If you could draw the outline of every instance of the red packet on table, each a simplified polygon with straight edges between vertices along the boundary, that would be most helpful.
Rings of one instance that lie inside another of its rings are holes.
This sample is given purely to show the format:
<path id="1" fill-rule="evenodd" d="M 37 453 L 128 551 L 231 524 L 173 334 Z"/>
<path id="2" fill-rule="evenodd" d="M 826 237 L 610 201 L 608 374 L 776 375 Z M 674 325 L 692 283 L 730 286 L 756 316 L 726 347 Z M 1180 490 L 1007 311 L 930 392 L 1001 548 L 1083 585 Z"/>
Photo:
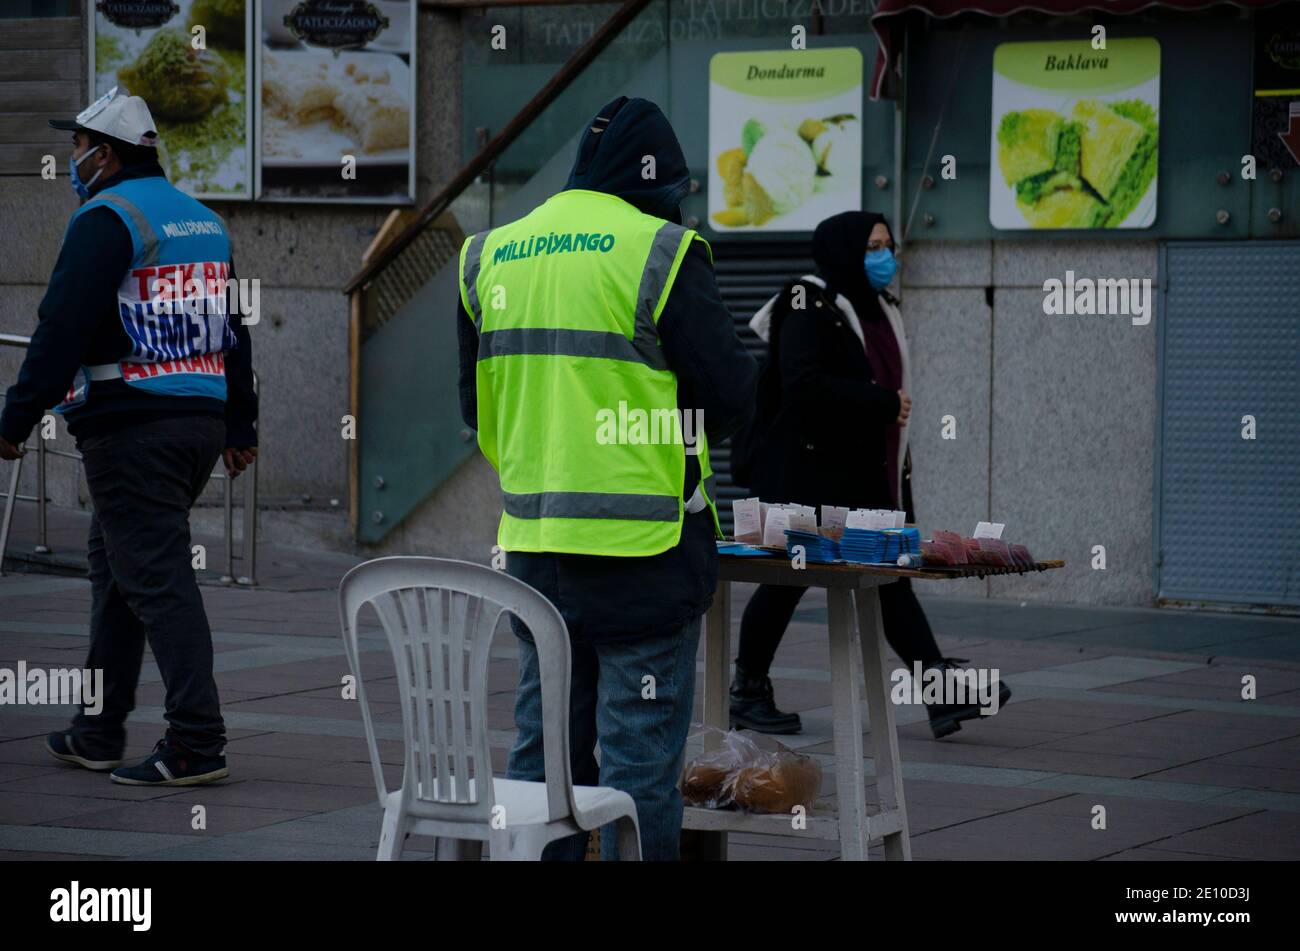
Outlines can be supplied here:
<path id="1" fill-rule="evenodd" d="M 947 545 L 954 563 L 958 565 L 967 563 L 966 552 L 961 535 L 955 532 L 935 530 L 933 541 Z"/>
<path id="2" fill-rule="evenodd" d="M 991 550 L 977 549 L 976 550 L 967 552 L 972 564 L 995 566 L 1002 566 L 1006 564 L 999 553 Z"/>
<path id="3" fill-rule="evenodd" d="M 974 556 L 981 550 L 980 545 L 980 539 L 966 537 L 961 540 L 969 563 L 989 563 L 979 560 Z"/>
<path id="4" fill-rule="evenodd" d="M 927 565 L 935 565 L 954 566 L 958 564 L 956 554 L 951 544 L 941 541 L 922 541 L 921 547 L 923 563 Z"/>
<path id="5" fill-rule="evenodd" d="M 1000 539 L 985 537 L 978 539 L 980 549 L 985 552 L 991 552 L 997 556 L 1000 564 L 1010 566 L 1014 564 L 1008 544 Z"/>
<path id="6" fill-rule="evenodd" d="M 1011 547 L 1011 555 L 1016 564 L 1026 567 L 1030 567 L 1035 563 L 1026 546 L 1019 544 L 1013 544 Z"/>

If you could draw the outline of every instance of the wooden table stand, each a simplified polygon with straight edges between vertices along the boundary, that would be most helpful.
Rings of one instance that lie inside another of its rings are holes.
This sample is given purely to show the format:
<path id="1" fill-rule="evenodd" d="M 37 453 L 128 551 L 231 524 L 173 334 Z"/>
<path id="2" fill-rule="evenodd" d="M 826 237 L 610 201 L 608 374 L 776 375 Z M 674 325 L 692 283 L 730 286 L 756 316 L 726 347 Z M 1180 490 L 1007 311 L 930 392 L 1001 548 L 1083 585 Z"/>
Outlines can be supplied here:
<path id="1" fill-rule="evenodd" d="M 683 827 L 700 832 L 700 857 L 725 860 L 727 832 L 754 832 L 839 840 L 843 860 L 867 860 L 869 841 L 882 838 L 886 860 L 910 860 L 911 854 L 896 728 L 877 588 L 897 578 L 851 566 L 810 564 L 797 570 L 785 559 L 725 557 L 720 560 L 719 584 L 705 624 L 704 723 L 727 731 L 729 723 L 731 584 L 736 581 L 826 588 L 827 595 L 837 812 L 816 812 L 809 803 L 805 826 L 797 829 L 793 815 L 764 815 L 686 807 Z M 862 688 L 864 681 L 880 809 L 876 814 L 867 814 L 862 743 Z M 706 750 L 717 747 L 718 735 L 706 736 Z"/>

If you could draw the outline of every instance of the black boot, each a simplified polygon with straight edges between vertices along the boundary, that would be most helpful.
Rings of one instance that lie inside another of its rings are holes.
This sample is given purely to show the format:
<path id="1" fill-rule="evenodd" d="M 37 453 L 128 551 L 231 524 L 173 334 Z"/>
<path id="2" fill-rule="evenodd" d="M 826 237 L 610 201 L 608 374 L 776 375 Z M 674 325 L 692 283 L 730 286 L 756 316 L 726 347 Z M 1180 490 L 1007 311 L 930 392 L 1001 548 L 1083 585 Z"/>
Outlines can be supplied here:
<path id="1" fill-rule="evenodd" d="M 979 718 L 983 716 L 980 705 L 976 703 L 964 704 L 926 704 L 932 733 L 936 740 L 961 730 L 961 721 Z M 969 661 L 959 658 L 945 658 L 926 667 L 925 671 L 936 670 L 942 675 L 946 669 L 958 669 Z M 999 698 L 998 709 L 1005 705 L 1011 696 L 1011 691 L 1008 685 L 999 678 L 998 685 Z"/>
<path id="2" fill-rule="evenodd" d="M 730 721 L 733 729 L 750 729 L 761 733 L 785 735 L 800 733 L 802 726 L 798 713 L 783 713 L 775 707 L 772 683 L 767 676 L 749 676 L 737 665 L 735 678 L 730 686 Z"/>

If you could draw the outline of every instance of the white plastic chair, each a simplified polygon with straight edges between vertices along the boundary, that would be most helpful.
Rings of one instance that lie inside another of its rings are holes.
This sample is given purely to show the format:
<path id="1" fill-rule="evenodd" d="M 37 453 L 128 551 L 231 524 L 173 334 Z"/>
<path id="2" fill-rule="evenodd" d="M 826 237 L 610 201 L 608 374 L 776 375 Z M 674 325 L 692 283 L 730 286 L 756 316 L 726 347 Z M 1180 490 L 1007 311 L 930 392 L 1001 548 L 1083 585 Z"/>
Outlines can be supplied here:
<path id="1" fill-rule="evenodd" d="M 537 860 L 548 842 L 617 821 L 620 858 L 640 860 L 640 843 L 635 804 L 627 793 L 606 787 L 573 786 L 569 744 L 570 645 L 565 622 L 555 607 L 535 589 L 503 573 L 471 562 L 423 557 L 387 557 L 365 562 L 346 573 L 339 586 L 344 645 L 356 684 L 383 820 L 377 860 L 397 860 L 407 834 L 438 836 L 438 858 L 452 851 L 462 857 L 476 857 L 487 841 L 491 859 Z M 545 783 L 492 778 L 486 715 L 488 658 L 492 637 L 505 611 L 526 624 L 536 644 L 540 666 L 544 735 Z M 405 746 L 403 779 L 399 790 L 387 790 L 359 662 L 357 616 L 366 603 L 374 604 L 392 651 L 401 703 Z"/>

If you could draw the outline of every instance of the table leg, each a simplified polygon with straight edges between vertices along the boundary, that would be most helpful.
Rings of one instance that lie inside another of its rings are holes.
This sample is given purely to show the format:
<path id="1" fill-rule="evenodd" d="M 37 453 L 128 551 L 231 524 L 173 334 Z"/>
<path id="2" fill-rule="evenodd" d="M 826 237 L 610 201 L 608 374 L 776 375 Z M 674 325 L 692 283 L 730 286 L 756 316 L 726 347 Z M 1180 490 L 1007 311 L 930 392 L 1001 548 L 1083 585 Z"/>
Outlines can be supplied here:
<path id="1" fill-rule="evenodd" d="M 712 602 L 705 619 L 705 663 L 703 707 L 703 724 L 725 731 L 729 728 L 730 645 L 731 619 L 731 582 L 720 580 L 717 585 Z M 698 831 L 695 836 L 697 856 L 703 860 L 724 861 L 727 855 L 727 834 L 723 832 L 710 832 Z M 715 734 L 704 738 L 704 752 L 711 752 L 720 748 L 720 737 Z"/>
<path id="2" fill-rule="evenodd" d="M 856 604 L 859 622 L 862 664 L 865 677 L 867 703 L 870 722 L 876 780 L 881 810 L 897 810 L 902 830 L 884 836 L 885 859 L 910 861 L 911 853 L 894 708 L 889 698 L 892 684 L 886 665 L 884 635 L 877 587 L 871 587 L 855 591 Z"/>
<path id="3" fill-rule="evenodd" d="M 859 683 L 853 661 L 853 615 L 849 592 L 841 588 L 827 588 L 832 695 L 833 731 L 841 856 L 844 861 L 863 861 L 867 859 L 867 823 Z"/>
<path id="4" fill-rule="evenodd" d="M 729 728 L 729 691 L 731 607 L 731 582 L 719 580 L 712 603 L 705 618 L 705 664 L 703 718 L 704 724 L 725 731 Z M 711 751 L 719 747 L 717 736 L 706 738 L 705 749 Z"/>

